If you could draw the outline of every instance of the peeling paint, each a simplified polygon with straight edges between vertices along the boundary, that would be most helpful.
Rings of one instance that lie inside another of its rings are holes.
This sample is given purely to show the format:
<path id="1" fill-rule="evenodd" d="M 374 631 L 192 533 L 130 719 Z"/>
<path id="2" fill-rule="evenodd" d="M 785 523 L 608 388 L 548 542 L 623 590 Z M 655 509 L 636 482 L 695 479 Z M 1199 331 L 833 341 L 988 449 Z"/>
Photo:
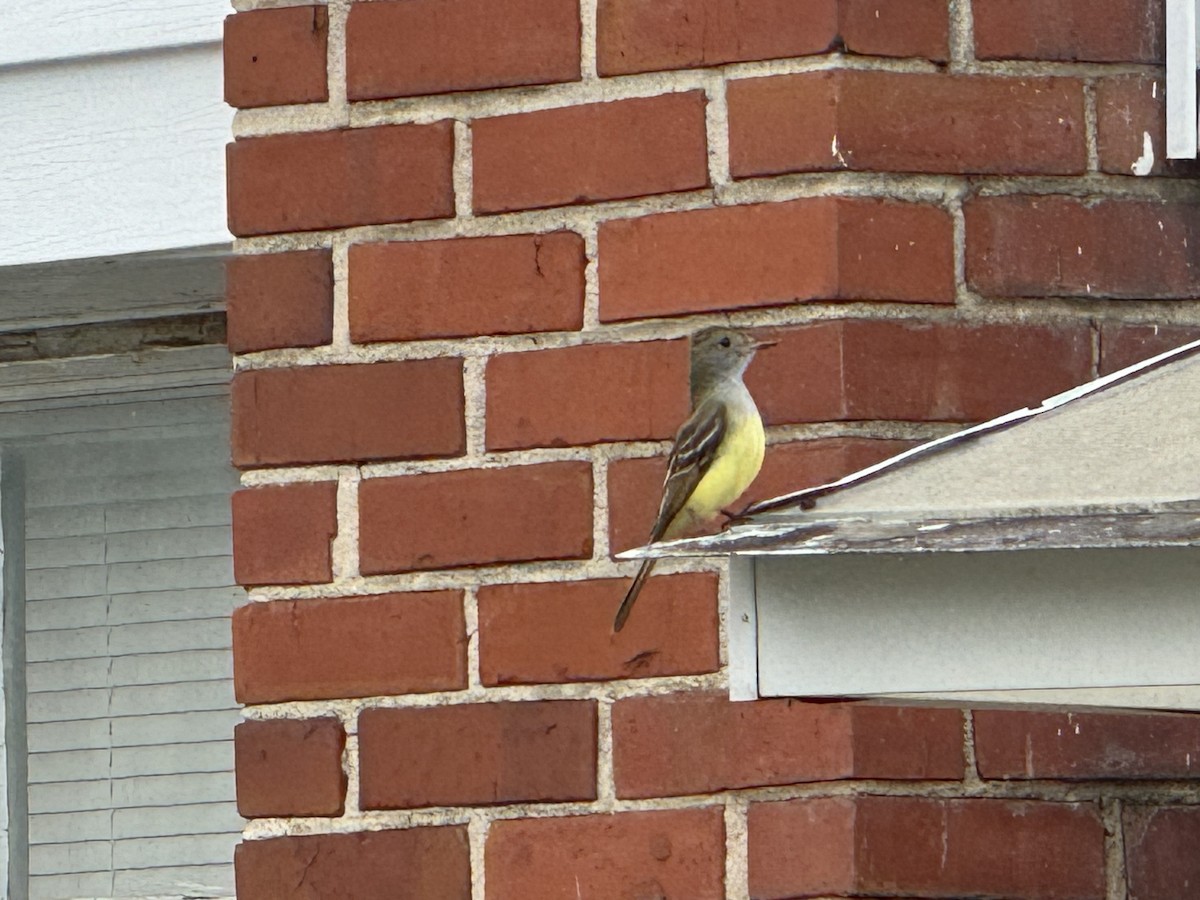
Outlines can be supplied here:
<path id="1" fill-rule="evenodd" d="M 848 167 L 848 163 L 839 148 L 837 135 L 835 134 L 832 139 L 831 146 L 831 155 L 839 161 L 842 166 Z"/>

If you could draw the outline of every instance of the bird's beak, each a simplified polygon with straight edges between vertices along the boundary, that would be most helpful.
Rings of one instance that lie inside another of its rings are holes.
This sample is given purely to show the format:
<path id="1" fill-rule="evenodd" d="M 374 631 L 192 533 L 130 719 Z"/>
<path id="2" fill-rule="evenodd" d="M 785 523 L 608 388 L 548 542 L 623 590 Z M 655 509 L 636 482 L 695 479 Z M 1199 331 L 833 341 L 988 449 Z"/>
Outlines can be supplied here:
<path id="1" fill-rule="evenodd" d="M 757 351 L 768 348 L 776 345 L 779 342 L 776 340 L 756 340 L 754 349 Z"/>

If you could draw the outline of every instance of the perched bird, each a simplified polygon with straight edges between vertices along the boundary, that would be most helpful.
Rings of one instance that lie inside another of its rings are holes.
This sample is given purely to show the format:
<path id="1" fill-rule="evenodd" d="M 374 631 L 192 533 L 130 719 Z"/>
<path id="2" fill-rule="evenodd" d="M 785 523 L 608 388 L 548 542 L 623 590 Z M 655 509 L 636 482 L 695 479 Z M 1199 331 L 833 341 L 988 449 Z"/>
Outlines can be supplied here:
<path id="1" fill-rule="evenodd" d="M 760 415 L 742 377 L 757 350 L 775 343 L 759 341 L 744 332 L 724 327 L 709 327 L 692 335 L 690 376 L 692 413 L 677 433 L 670 457 L 658 514 L 650 535 L 650 542 L 670 540 L 712 520 L 743 493 L 758 473 L 764 457 L 765 439 Z M 656 560 L 645 558 L 614 618 L 613 632 L 621 630 Z"/>

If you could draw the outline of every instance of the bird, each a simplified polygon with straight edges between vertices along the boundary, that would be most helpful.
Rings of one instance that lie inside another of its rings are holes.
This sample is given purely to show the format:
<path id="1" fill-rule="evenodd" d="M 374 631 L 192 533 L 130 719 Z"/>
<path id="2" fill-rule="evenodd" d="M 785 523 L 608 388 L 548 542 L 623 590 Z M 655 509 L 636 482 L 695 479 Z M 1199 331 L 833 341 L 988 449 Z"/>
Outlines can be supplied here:
<path id="1" fill-rule="evenodd" d="M 756 352 L 776 342 L 758 340 L 748 333 L 730 327 L 714 326 L 697 331 L 690 339 L 690 387 L 692 411 L 674 438 L 658 513 L 649 537 L 649 543 L 673 539 L 715 519 L 749 487 L 761 468 L 765 450 L 765 436 L 760 413 L 742 378 Z M 613 632 L 620 632 L 657 560 L 645 558 L 614 617 Z"/>

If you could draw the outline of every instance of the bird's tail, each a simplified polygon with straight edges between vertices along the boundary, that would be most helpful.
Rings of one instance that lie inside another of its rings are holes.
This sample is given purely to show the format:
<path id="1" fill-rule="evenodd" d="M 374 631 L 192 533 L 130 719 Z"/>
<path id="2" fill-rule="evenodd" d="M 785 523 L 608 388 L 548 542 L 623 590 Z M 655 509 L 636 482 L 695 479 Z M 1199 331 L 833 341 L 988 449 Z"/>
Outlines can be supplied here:
<path id="1" fill-rule="evenodd" d="M 613 626 L 614 633 L 621 631 L 640 592 L 646 580 L 650 575 L 656 561 L 655 559 L 644 559 L 619 608 L 614 619 Z"/>

